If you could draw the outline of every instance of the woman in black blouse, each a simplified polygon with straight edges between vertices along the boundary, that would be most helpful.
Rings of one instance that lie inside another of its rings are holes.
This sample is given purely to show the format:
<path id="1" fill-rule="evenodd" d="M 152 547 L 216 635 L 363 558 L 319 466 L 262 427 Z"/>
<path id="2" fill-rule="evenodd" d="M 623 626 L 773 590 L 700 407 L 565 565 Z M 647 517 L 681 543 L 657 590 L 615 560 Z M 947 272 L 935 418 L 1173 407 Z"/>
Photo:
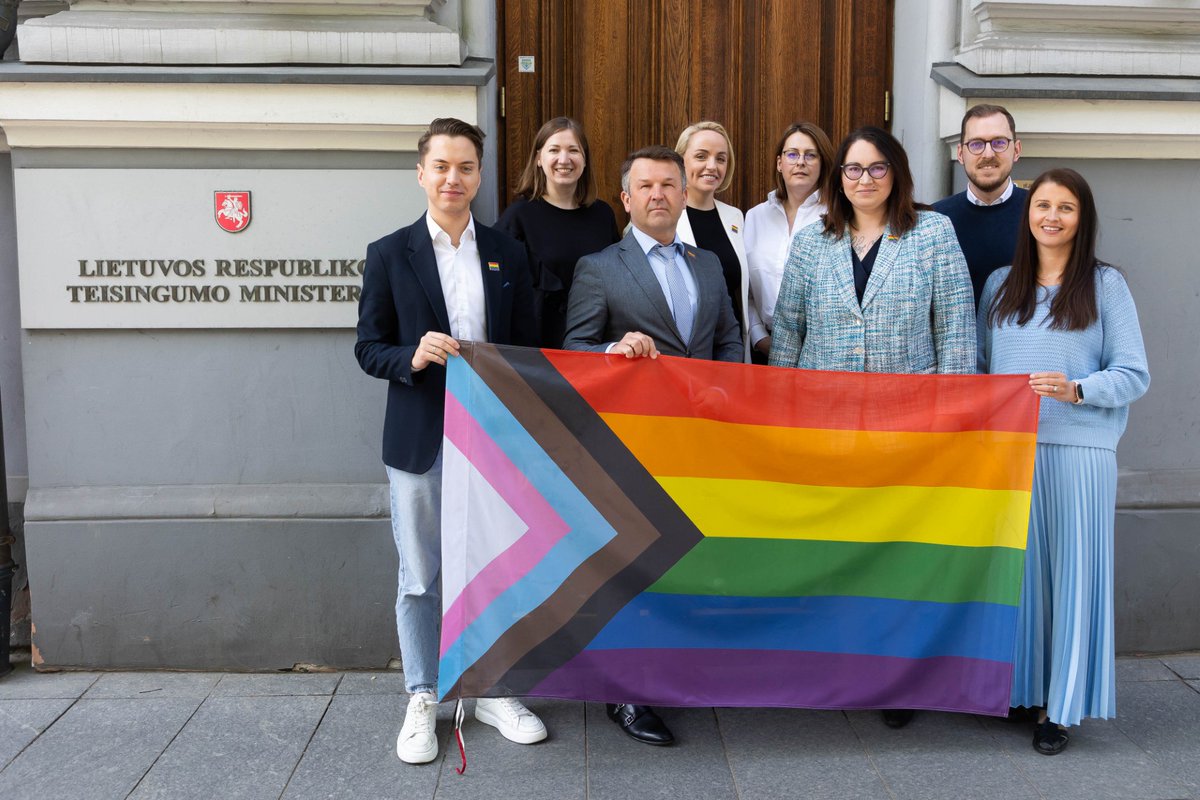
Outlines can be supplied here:
<path id="1" fill-rule="evenodd" d="M 687 127 L 680 135 L 675 149 L 684 159 L 686 180 L 687 206 L 677 225 L 677 234 L 682 241 L 714 252 L 721 262 L 734 312 L 739 322 L 746 349 L 746 361 L 759 342 L 767 343 L 767 330 L 759 319 L 755 305 L 749 302 L 749 281 L 744 240 L 744 215 L 737 208 L 715 199 L 715 194 L 727 189 L 732 183 L 735 162 L 731 141 L 723 126 L 713 121 L 701 121 Z"/>
<path id="2" fill-rule="evenodd" d="M 620 239 L 611 206 L 596 197 L 596 182 L 590 167 L 590 153 L 587 139 L 580 124 L 569 117 L 557 117 L 544 124 L 538 132 L 516 191 L 517 197 L 498 220 L 497 227 L 525 244 L 529 256 L 540 321 L 541 346 L 558 349 L 562 346 L 567 302 L 576 263 L 583 256 L 597 252 Z"/>

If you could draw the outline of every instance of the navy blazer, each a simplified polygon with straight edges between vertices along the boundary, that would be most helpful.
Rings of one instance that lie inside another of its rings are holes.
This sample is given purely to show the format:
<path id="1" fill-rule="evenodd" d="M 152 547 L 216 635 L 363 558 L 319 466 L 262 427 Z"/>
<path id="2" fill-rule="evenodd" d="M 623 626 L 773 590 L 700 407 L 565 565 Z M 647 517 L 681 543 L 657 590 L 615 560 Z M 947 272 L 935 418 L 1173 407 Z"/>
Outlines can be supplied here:
<path id="1" fill-rule="evenodd" d="M 432 466 L 442 442 L 446 368 L 434 363 L 414 373 L 410 364 L 421 337 L 430 330 L 450 334 L 449 320 L 427 223 L 424 214 L 418 221 L 368 245 L 359 310 L 355 355 L 364 373 L 389 381 L 383 437 L 383 461 L 391 467 L 413 473 L 424 473 Z M 476 221 L 475 230 L 484 284 L 487 340 L 492 343 L 536 346 L 537 339 L 530 274 L 524 247 L 509 237 Z"/>

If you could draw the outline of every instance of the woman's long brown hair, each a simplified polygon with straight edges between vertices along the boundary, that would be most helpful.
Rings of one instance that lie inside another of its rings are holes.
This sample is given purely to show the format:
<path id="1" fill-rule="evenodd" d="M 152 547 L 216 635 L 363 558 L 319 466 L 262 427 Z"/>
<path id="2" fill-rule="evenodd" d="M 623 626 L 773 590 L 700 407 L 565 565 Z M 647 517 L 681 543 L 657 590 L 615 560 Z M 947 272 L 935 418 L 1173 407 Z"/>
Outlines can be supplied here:
<path id="1" fill-rule="evenodd" d="M 1026 200 L 1011 269 L 992 300 L 988 313 L 988 321 L 994 326 L 1013 320 L 1019 325 L 1025 325 L 1034 317 L 1037 304 L 1039 260 L 1036 241 L 1030 229 L 1029 216 L 1034 195 L 1043 184 L 1050 183 L 1063 187 L 1075 196 L 1079 205 L 1079 223 L 1058 291 L 1051 302 L 1048 316 L 1050 329 L 1081 330 L 1091 325 L 1098 317 L 1095 293 L 1095 278 L 1098 265 L 1095 254 L 1098 225 L 1097 212 L 1090 187 L 1080 173 L 1068 168 L 1054 168 L 1039 175 L 1031 185 Z"/>

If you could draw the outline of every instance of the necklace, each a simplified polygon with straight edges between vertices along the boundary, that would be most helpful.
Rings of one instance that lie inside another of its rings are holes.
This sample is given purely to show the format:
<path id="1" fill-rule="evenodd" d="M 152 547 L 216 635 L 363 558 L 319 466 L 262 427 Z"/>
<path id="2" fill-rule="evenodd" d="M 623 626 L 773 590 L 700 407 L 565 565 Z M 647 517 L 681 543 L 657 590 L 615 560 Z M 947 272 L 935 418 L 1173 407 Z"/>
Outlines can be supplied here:
<path id="1" fill-rule="evenodd" d="M 869 233 L 859 231 L 851 222 L 850 227 L 852 234 L 852 248 L 860 259 L 864 258 L 878 239 L 883 235 L 883 228 L 878 228 Z"/>

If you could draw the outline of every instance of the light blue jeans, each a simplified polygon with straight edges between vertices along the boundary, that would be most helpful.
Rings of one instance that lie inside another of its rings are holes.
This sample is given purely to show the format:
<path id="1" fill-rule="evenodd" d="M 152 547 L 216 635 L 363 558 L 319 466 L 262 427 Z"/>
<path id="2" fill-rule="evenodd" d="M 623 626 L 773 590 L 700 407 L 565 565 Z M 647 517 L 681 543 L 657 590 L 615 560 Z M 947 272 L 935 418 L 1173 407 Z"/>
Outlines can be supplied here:
<path id="1" fill-rule="evenodd" d="M 411 693 L 422 691 L 437 693 L 438 649 L 441 615 L 440 571 L 441 567 L 440 535 L 442 458 L 440 451 L 433 465 L 426 474 L 414 474 L 388 467 L 392 530 L 399 557 L 398 590 L 396 605 L 397 629 L 407 691 Z"/>

